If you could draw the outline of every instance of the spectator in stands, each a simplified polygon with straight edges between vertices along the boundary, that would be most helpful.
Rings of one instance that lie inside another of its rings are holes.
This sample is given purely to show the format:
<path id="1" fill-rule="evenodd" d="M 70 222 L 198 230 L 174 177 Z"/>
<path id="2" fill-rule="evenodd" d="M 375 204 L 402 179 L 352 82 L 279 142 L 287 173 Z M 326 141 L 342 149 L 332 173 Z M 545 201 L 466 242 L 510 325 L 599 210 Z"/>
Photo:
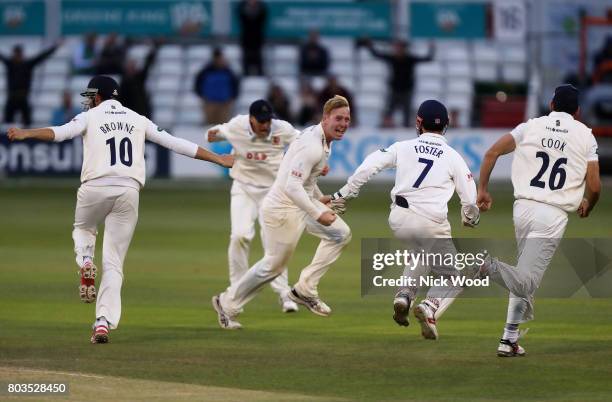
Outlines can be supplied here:
<path id="1" fill-rule="evenodd" d="M 126 50 L 123 44 L 119 41 L 116 33 L 111 33 L 106 38 L 102 47 L 97 63 L 97 75 L 106 75 L 120 74 L 122 71 Z"/>
<path id="2" fill-rule="evenodd" d="M 31 86 L 33 69 L 38 64 L 42 62 L 58 49 L 59 43 L 31 58 L 26 59 L 21 45 L 17 45 L 13 47 L 12 54 L 10 58 L 0 54 L 0 60 L 6 65 L 6 85 L 8 92 L 7 99 L 4 110 L 4 123 L 14 122 L 15 112 L 20 112 L 23 122 L 25 126 L 30 126 L 31 122 L 31 108 L 28 98 Z"/>
<path id="3" fill-rule="evenodd" d="M 77 44 L 73 50 L 72 61 L 72 68 L 74 74 L 92 75 L 96 73 L 97 63 L 99 50 L 97 47 L 97 35 L 94 33 L 89 33 L 84 37 L 83 41 Z"/>
<path id="4" fill-rule="evenodd" d="M 73 106 L 72 101 L 72 97 L 70 91 L 67 90 L 63 92 L 62 105 L 54 110 L 52 115 L 51 126 L 60 126 L 65 124 L 71 121 L 75 116 L 81 112 L 81 109 Z"/>
<path id="5" fill-rule="evenodd" d="M 281 86 L 273 83 L 270 86 L 266 99 L 271 105 L 277 118 L 292 123 L 293 121 L 291 114 L 290 103 L 288 98 Z"/>
<path id="6" fill-rule="evenodd" d="M 318 115 L 319 109 L 320 111 L 318 97 L 316 92 L 309 82 L 305 81 L 301 84 L 300 93 L 300 107 L 297 118 L 297 125 L 304 127 L 316 124 L 321 120 Z"/>
<path id="7" fill-rule="evenodd" d="M 348 101 L 350 106 L 351 116 L 351 126 L 357 126 L 358 119 L 357 118 L 357 110 L 356 106 L 353 102 L 353 98 L 351 92 L 346 88 L 339 83 L 337 77 L 333 75 L 329 75 L 327 81 L 326 85 L 321 90 L 318 97 L 319 106 L 319 110 L 322 110 L 325 102 L 336 95 L 344 96 Z"/>
<path id="8" fill-rule="evenodd" d="M 239 79 L 229 67 L 220 48 L 215 48 L 213 52 L 213 60 L 207 65 L 197 74 L 194 87 L 194 91 L 203 100 L 203 108 L 207 124 L 220 124 L 226 122 L 230 119 L 232 110 L 233 103 L 237 97 L 239 92 Z"/>
<path id="9" fill-rule="evenodd" d="M 601 82 L 612 83 L 612 36 L 608 36 L 606 40 L 602 49 L 595 55 L 594 60 L 594 67 L 593 82 L 596 83 Z"/>
<path id="10" fill-rule="evenodd" d="M 327 49 L 319 43 L 319 33 L 313 30 L 309 34 L 308 40 L 300 47 L 300 73 L 309 76 L 323 76 L 327 75 L 329 64 L 329 55 Z"/>
<path id="11" fill-rule="evenodd" d="M 406 128 L 415 125 L 411 113 L 411 106 L 414 76 L 414 66 L 420 62 L 425 62 L 433 60 L 434 54 L 434 47 L 430 45 L 429 54 L 425 57 L 421 57 L 410 54 L 407 49 L 408 45 L 407 42 L 399 39 L 393 42 L 393 52 L 381 52 L 376 49 L 370 39 L 362 39 L 358 41 L 358 45 L 367 47 L 374 57 L 381 59 L 389 65 L 391 69 L 391 75 L 388 82 L 389 88 L 389 96 L 386 109 L 385 114 L 392 117 L 394 112 L 398 108 L 402 109 L 403 117 L 403 123 Z"/>
<path id="12" fill-rule="evenodd" d="M 242 0 L 238 5 L 238 11 L 241 27 L 241 32 L 240 39 L 242 51 L 243 75 L 263 75 L 263 67 L 262 50 L 265 40 L 265 36 L 264 31 L 267 18 L 267 8 L 265 4 L 258 0 Z"/>
<path id="13" fill-rule="evenodd" d="M 152 115 L 152 111 L 150 99 L 146 86 L 147 77 L 154 62 L 158 51 L 159 43 L 155 42 L 147 55 L 142 68 L 139 68 L 136 60 L 130 58 L 126 63 L 121 78 L 119 93 L 119 100 L 123 106 L 127 107 L 140 114 L 150 119 Z"/>

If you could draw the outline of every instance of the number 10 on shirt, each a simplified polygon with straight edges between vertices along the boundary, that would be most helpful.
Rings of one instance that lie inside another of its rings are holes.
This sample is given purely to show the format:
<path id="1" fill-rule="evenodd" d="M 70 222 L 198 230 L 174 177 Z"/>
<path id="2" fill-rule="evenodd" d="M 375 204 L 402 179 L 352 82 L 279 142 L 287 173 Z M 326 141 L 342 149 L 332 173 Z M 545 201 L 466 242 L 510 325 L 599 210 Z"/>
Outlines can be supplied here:
<path id="1" fill-rule="evenodd" d="M 132 165 L 132 143 L 128 137 L 122 139 L 119 143 L 119 158 L 122 164 L 128 167 Z M 115 137 L 111 137 L 105 142 L 109 146 L 110 154 L 110 165 L 113 166 L 116 164 L 117 158 L 117 148 L 115 142 Z"/>

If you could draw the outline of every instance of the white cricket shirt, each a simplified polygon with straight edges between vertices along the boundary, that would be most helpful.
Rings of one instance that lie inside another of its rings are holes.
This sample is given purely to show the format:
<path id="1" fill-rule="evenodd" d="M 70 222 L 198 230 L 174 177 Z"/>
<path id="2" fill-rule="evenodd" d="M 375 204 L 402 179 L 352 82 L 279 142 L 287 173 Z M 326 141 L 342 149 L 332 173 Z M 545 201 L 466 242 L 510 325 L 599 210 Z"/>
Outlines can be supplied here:
<path id="1" fill-rule="evenodd" d="M 327 163 L 331 150 L 326 141 L 322 126 L 318 124 L 310 127 L 301 132 L 289 147 L 282 161 L 276 178 L 264 201 L 266 205 L 276 208 L 301 209 L 316 220 L 325 210 L 313 203 L 313 199 L 321 196 L 317 186 L 317 180 Z"/>
<path id="2" fill-rule="evenodd" d="M 232 145 L 235 158 L 234 164 L 230 171 L 230 177 L 244 184 L 252 185 L 260 187 L 270 187 L 274 181 L 282 160 L 285 147 L 293 141 L 299 132 L 289 123 L 282 120 L 272 119 L 270 134 L 265 138 L 258 138 L 252 130 L 249 120 L 249 115 L 238 115 L 226 123 L 215 126 L 212 129 L 219 129 L 217 137 L 227 141 Z"/>
<path id="3" fill-rule="evenodd" d="M 443 135 L 432 133 L 424 133 L 417 138 L 395 143 L 389 147 L 370 154 L 349 178 L 346 185 L 339 192 L 344 195 L 351 194 L 356 196 L 362 186 L 381 170 L 395 168 L 396 172 L 394 187 L 391 191 L 391 199 L 395 203 L 395 196 L 403 196 L 409 204 L 409 209 L 420 215 L 439 223 L 446 222 L 448 210 L 447 205 L 455 190 L 460 198 L 463 209 L 467 215 L 471 215 L 476 203 L 476 186 L 471 173 L 461 155 L 448 145 Z"/>
<path id="4" fill-rule="evenodd" d="M 145 140 L 149 140 L 174 151 L 193 158 L 198 150 L 198 146 L 186 140 L 172 136 L 145 117 L 123 106 L 116 100 L 106 100 L 97 106 L 79 114 L 64 126 L 50 127 L 55 133 L 54 141 L 59 142 L 81 135 L 83 139 L 83 162 L 81 176 L 81 183 L 104 177 L 119 178 L 130 178 L 136 180 L 143 187 L 145 183 L 145 162 L 144 158 Z"/>
<path id="5" fill-rule="evenodd" d="M 511 133 L 516 143 L 512 165 L 512 180 L 515 199 L 530 199 L 558 207 L 568 212 L 577 210 L 584 195 L 586 170 L 588 161 L 597 161 L 597 143 L 590 129 L 567 113 L 561 112 L 552 112 L 548 115 L 532 119 L 517 126 Z"/>

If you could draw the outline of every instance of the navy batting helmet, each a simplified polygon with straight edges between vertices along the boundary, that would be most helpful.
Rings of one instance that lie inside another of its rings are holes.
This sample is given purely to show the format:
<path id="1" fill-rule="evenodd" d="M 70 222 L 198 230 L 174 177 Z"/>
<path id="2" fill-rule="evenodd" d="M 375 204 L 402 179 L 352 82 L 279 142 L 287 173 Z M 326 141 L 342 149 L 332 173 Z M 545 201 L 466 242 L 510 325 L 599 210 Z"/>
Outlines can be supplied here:
<path id="1" fill-rule="evenodd" d="M 111 77 L 99 75 L 94 77 L 89 81 L 87 89 L 80 95 L 86 98 L 82 103 L 85 110 L 95 106 L 94 101 L 96 95 L 100 95 L 103 100 L 111 99 L 118 97 L 119 86 L 115 80 Z"/>
<path id="2" fill-rule="evenodd" d="M 552 101 L 553 105 L 553 109 L 556 111 L 565 112 L 570 114 L 574 114 L 577 110 L 579 106 L 579 90 L 569 83 L 556 87 Z"/>
<path id="3" fill-rule="evenodd" d="M 80 95 L 84 96 L 89 97 L 99 94 L 102 98 L 107 99 L 114 98 L 118 96 L 119 86 L 113 78 L 108 76 L 99 75 L 94 77 L 90 80 L 87 89 Z"/>
<path id="4" fill-rule="evenodd" d="M 442 103 L 436 100 L 425 100 L 420 106 L 417 113 L 417 121 L 423 129 L 442 132 L 448 126 L 449 120 L 447 109 Z"/>

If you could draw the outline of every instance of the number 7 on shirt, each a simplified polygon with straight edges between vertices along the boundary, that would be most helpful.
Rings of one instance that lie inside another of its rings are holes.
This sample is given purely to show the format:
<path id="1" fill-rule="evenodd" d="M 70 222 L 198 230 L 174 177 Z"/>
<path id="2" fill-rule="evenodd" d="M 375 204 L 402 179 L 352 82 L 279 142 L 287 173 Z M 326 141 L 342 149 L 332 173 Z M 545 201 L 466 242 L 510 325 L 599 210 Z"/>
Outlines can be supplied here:
<path id="1" fill-rule="evenodd" d="M 425 166 L 419 177 L 417 179 L 413 185 L 413 188 L 419 188 L 420 185 L 425 178 L 428 173 L 433 165 L 433 160 L 423 158 L 419 158 L 417 162 L 425 164 Z"/>

